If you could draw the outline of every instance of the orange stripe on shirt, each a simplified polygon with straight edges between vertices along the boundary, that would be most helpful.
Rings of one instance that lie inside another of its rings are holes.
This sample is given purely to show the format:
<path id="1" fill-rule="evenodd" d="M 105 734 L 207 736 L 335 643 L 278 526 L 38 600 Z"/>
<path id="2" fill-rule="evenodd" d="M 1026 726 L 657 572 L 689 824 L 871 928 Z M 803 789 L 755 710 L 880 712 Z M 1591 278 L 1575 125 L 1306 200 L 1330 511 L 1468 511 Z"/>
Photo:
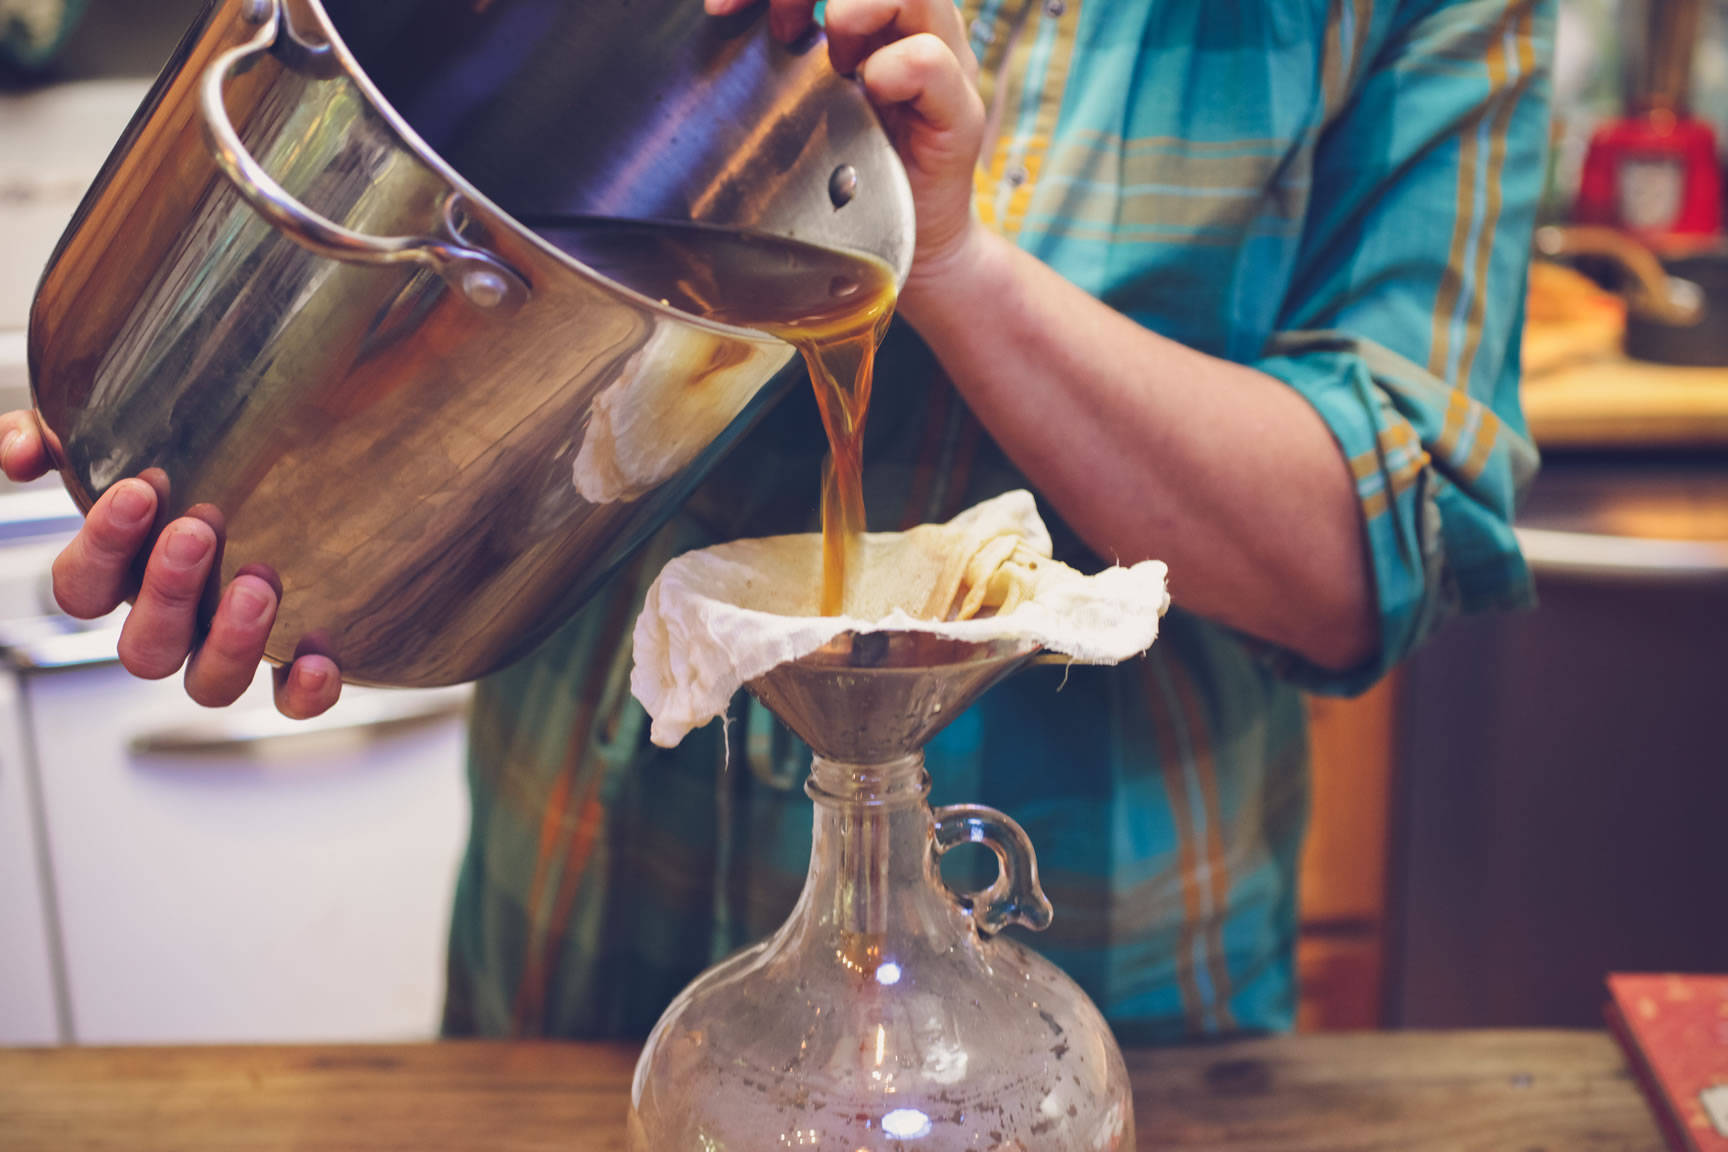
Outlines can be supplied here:
<path id="1" fill-rule="evenodd" d="M 1462 387 L 1454 388 L 1449 396 L 1440 432 L 1434 443 L 1433 453 L 1449 465 L 1454 464 L 1453 458 L 1471 409 L 1471 403 L 1467 392 Z"/>
<path id="2" fill-rule="evenodd" d="M 1199 851 L 1192 825 L 1184 762 L 1173 734 L 1178 721 L 1163 680 L 1163 661 L 1155 657 L 1144 660 L 1144 693 L 1149 712 L 1149 722 L 1158 750 L 1158 765 L 1163 778 L 1178 849 L 1178 865 L 1183 905 L 1183 919 L 1176 948 L 1175 967 L 1187 1030 L 1196 1036 L 1205 1032 L 1203 1003 L 1193 962 L 1194 945 L 1201 917 L 1201 895 L 1198 878 Z"/>
<path id="3" fill-rule="evenodd" d="M 555 906 L 543 939 L 532 1000 L 527 1007 L 528 1019 L 533 1021 L 537 1035 L 545 1033 L 544 1016 L 547 974 L 556 969 L 568 920 L 605 819 L 606 807 L 599 796 L 604 773 L 596 771 L 589 774 L 562 870 Z"/>
<path id="4" fill-rule="evenodd" d="M 513 1034 L 520 1036 L 539 1035 L 550 954 L 554 945 L 554 915 L 543 919 L 540 913 L 548 883 L 554 886 L 554 900 L 567 911 L 568 900 L 559 895 L 579 882 L 580 870 L 571 875 L 568 847 L 555 878 L 550 866 L 571 823 L 568 817 L 569 802 L 576 776 L 589 761 L 590 737 L 599 702 L 599 695 L 612 661 L 595 661 L 587 670 L 578 689 L 579 708 L 568 735 L 565 758 L 546 804 L 526 913 L 529 926 L 523 969 L 513 1006 Z M 617 652 L 625 630 L 633 616 L 634 598 L 621 596 L 614 598 L 602 626 L 600 652 Z M 578 839 L 585 809 L 597 786 L 599 773 L 589 773 L 571 833 L 572 841 Z M 641 557 L 618 577 L 632 582 L 639 578 Z"/>
<path id="5" fill-rule="evenodd" d="M 1440 281 L 1434 310 L 1428 367 L 1430 374 L 1441 380 L 1447 379 L 1447 365 L 1450 358 L 1455 311 L 1463 290 L 1463 273 L 1468 257 L 1469 238 L 1474 220 L 1478 157 L 1475 127 L 1479 117 L 1472 115 L 1459 129 L 1459 155 L 1457 189 L 1457 205 L 1447 261 L 1439 274 Z M 1497 36 L 1488 54 L 1487 65 L 1491 77 L 1504 72 L 1504 42 Z"/>
<path id="6" fill-rule="evenodd" d="M 545 924 L 541 914 L 556 847 L 562 838 L 570 795 L 579 760 L 578 748 L 585 744 L 593 713 L 592 703 L 580 706 L 573 729 L 581 738 L 571 740 L 557 779 L 547 797 L 542 819 L 534 873 L 530 885 L 525 913 L 528 923 L 528 935 L 524 950 L 524 966 L 517 985 L 512 1015 L 512 1035 L 518 1037 L 537 1035 L 539 1022 L 537 1007 L 546 980 L 542 964 Z"/>
<path id="7" fill-rule="evenodd" d="M 992 231 L 1001 232 L 1000 222 L 997 217 L 995 195 L 1006 172 L 1011 141 L 1006 137 L 997 141 L 987 163 L 982 164 L 974 171 L 974 192 L 973 203 L 982 224 Z"/>
<path id="8" fill-rule="evenodd" d="M 1482 476 L 1494 448 L 1499 440 L 1502 423 L 1486 406 L 1477 405 L 1478 423 L 1470 454 L 1459 468 L 1461 482 L 1471 485 Z"/>
<path id="9" fill-rule="evenodd" d="M 1512 117 L 1520 101 L 1519 96 L 1534 78 L 1532 11 L 1527 5 L 1515 15 L 1513 32 L 1518 71 L 1516 78 L 1509 76 L 1510 61 L 1501 38 L 1487 60 L 1491 89 L 1500 101 L 1491 125 L 1484 218 L 1473 259 L 1473 283 L 1477 287 L 1470 300 L 1456 386 L 1467 389 L 1485 318 L 1489 266 L 1503 205 L 1502 178 Z"/>
<path id="10" fill-rule="evenodd" d="M 1230 978 L 1222 940 L 1222 926 L 1229 903 L 1230 878 L 1221 829 L 1222 824 L 1218 785 L 1211 747 L 1211 726 L 1199 700 L 1191 675 L 1185 665 L 1177 664 L 1172 667 L 1172 680 L 1188 734 L 1188 742 L 1200 788 L 1205 818 L 1204 850 L 1207 864 L 1210 913 L 1204 924 L 1209 973 L 1213 990 L 1213 1004 L 1219 1029 L 1227 1031 L 1234 1028 L 1234 1018 L 1229 1008 Z"/>

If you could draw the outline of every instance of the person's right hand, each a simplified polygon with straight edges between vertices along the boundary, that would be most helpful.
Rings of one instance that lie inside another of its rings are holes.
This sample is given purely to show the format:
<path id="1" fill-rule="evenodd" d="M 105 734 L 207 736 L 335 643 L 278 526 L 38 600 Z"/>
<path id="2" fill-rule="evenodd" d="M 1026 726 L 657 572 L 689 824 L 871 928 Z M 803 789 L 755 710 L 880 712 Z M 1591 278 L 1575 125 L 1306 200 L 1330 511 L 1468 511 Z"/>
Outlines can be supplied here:
<path id="1" fill-rule="evenodd" d="M 53 589 L 60 608 L 75 619 L 95 619 L 113 611 L 126 599 L 133 602 L 118 643 L 121 665 L 138 678 L 162 679 L 185 667 L 185 688 L 192 700 L 215 708 L 233 703 L 253 681 L 277 612 L 280 590 L 269 573 L 243 568 L 224 589 L 207 631 L 199 631 L 199 606 L 219 551 L 215 528 L 194 516 L 184 516 L 165 526 L 147 560 L 141 583 L 134 578 L 136 560 L 148 540 L 158 509 L 158 492 L 146 479 L 129 478 L 112 485 L 91 508 L 80 531 L 53 563 Z M 290 717 L 307 718 L 327 710 L 337 700 L 342 683 L 336 664 L 324 655 L 306 654 L 274 672 L 277 709 Z M 0 414 L 0 472 L 21 483 L 44 475 L 52 467 L 35 416 L 26 410 Z"/>
<path id="2" fill-rule="evenodd" d="M 974 176 L 985 131 L 985 108 L 976 86 L 978 68 L 958 6 L 951 0 L 827 0 L 823 20 L 831 62 L 839 72 L 856 74 L 880 116 L 907 173 L 915 206 L 916 245 L 913 263 L 898 308 L 915 325 L 924 297 L 942 297 L 940 282 L 945 267 L 966 262 L 984 240 L 985 232 L 973 209 Z M 811 26 L 816 0 L 767 0 L 772 34 L 784 41 L 796 40 Z M 729 15 L 765 0 L 704 0 L 710 14 Z"/>

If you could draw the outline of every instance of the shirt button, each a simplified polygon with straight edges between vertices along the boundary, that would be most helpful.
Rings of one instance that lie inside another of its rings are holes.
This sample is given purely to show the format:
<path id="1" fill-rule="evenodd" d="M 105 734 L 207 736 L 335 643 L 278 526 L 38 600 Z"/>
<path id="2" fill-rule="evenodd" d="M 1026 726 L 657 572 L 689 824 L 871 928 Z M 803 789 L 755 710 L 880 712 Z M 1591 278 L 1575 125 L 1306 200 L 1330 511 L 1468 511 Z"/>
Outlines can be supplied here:
<path id="1" fill-rule="evenodd" d="M 1029 171 L 1022 165 L 1016 165 L 1006 171 L 1005 178 L 1010 187 L 1018 187 L 1024 184 L 1029 178 Z"/>
<path id="2" fill-rule="evenodd" d="M 1066 5 L 1065 0 L 1047 0 L 1044 10 L 1047 15 L 1052 18 L 1060 18 L 1066 11 Z"/>
<path id="3" fill-rule="evenodd" d="M 969 29 L 971 37 L 977 43 L 987 45 L 993 41 L 995 34 L 994 26 L 982 18 L 978 18 L 973 21 Z"/>

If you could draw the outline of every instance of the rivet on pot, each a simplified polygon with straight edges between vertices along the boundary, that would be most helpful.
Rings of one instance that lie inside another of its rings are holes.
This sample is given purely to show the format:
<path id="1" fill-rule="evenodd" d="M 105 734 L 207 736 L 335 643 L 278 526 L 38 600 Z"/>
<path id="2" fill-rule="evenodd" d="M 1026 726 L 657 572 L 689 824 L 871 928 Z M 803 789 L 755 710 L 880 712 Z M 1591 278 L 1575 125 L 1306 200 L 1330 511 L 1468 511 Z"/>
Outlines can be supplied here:
<path id="1" fill-rule="evenodd" d="M 483 269 L 468 271 L 461 280 L 462 290 L 472 304 L 482 308 L 492 308 L 502 303 L 508 295 L 508 286 L 503 277 L 495 272 Z"/>
<path id="2" fill-rule="evenodd" d="M 849 164 L 841 164 L 832 172 L 829 183 L 829 193 L 831 201 L 836 209 L 844 206 L 854 198 L 857 192 L 858 180 L 856 170 Z"/>

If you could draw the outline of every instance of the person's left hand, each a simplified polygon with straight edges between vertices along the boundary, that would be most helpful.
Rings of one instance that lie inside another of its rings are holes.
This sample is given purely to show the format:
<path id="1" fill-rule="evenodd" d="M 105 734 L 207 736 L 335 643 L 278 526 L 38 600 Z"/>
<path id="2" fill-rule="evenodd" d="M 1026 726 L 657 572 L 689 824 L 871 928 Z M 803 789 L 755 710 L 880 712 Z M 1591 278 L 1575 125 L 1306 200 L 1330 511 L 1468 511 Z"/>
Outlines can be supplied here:
<path id="1" fill-rule="evenodd" d="M 978 64 L 969 46 L 959 8 L 950 0 L 828 0 L 823 18 L 832 64 L 841 73 L 856 72 L 881 117 L 909 176 L 917 218 L 917 244 L 907 292 L 965 254 L 981 230 L 972 209 L 975 170 L 983 137 L 985 110 L 976 87 Z M 803 35 L 812 23 L 815 0 L 770 0 L 773 35 L 788 43 Z M 709 13 L 722 16 L 745 8 L 759 0 L 705 0 Z"/>

